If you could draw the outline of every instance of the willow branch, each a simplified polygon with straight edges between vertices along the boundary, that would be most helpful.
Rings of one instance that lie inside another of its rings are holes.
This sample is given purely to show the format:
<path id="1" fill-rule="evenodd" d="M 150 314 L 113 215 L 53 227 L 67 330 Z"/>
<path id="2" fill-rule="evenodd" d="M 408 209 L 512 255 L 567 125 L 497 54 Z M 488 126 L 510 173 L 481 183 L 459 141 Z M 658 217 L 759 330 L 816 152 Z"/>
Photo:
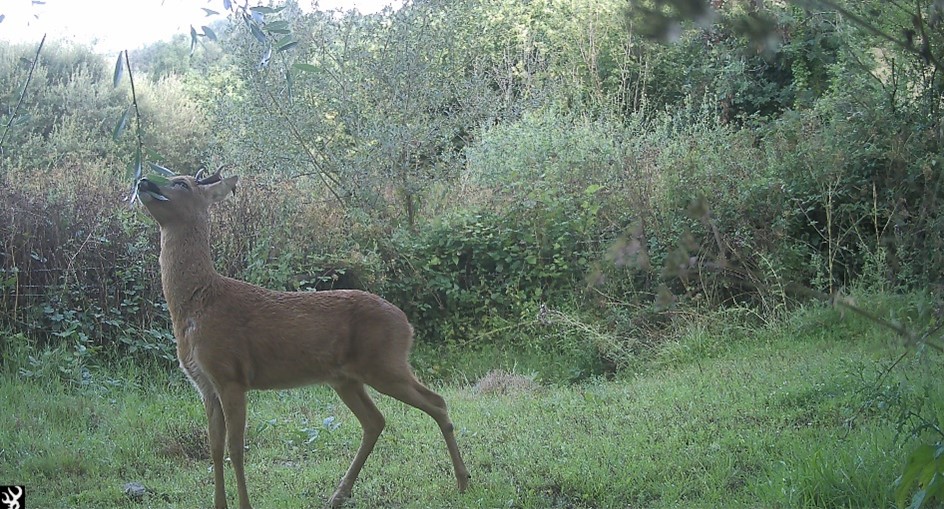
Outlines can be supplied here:
<path id="1" fill-rule="evenodd" d="M 27 78 L 17 102 L 9 120 L 6 125 L 3 132 L 0 136 L 0 156 L 3 156 L 3 144 L 10 130 L 23 102 L 32 79 L 34 71 L 37 65 L 41 51 L 43 47 L 46 38 L 46 34 L 44 34 L 33 58 Z"/>
<path id="2" fill-rule="evenodd" d="M 340 182 L 326 171 L 317 159 L 314 153 L 305 141 L 304 137 L 298 130 L 294 122 L 288 116 L 272 93 L 268 88 L 263 87 L 268 97 L 271 104 L 273 104 L 276 111 L 291 133 L 305 153 L 312 166 L 317 170 L 317 174 L 319 178 L 329 191 L 343 208 L 347 205 L 337 192 L 334 186 L 340 186 Z"/>
<path id="3" fill-rule="evenodd" d="M 132 102 L 135 112 L 135 122 L 138 151 L 143 152 L 144 143 L 143 140 L 143 131 L 141 125 L 141 117 L 138 106 L 133 75 L 127 50 L 124 50 L 125 67 L 127 68 L 130 85 L 132 97 Z"/>

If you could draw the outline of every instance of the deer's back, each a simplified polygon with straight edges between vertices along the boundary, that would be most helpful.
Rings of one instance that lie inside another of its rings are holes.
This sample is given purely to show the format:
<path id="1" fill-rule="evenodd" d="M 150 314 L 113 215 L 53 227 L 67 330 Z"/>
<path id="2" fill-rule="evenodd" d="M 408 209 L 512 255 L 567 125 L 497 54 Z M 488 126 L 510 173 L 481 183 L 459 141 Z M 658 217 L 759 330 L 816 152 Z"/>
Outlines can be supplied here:
<path id="1" fill-rule="evenodd" d="M 216 379 L 241 379 L 247 388 L 281 388 L 342 380 L 371 370 L 375 364 L 406 363 L 412 340 L 412 328 L 401 310 L 379 296 L 358 290 L 341 290 L 310 292 L 277 292 L 229 278 L 223 278 L 203 299 L 202 312 L 189 318 L 182 343 L 189 343 L 198 365 Z"/>

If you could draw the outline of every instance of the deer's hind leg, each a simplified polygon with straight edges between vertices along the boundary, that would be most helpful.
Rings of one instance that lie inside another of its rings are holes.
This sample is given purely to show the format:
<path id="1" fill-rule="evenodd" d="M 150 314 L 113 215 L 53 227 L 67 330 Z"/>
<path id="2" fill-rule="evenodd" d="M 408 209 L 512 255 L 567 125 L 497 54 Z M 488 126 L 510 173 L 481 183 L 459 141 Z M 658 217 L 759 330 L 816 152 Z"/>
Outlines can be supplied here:
<path id="1" fill-rule="evenodd" d="M 454 469 L 459 491 L 464 492 L 468 487 L 470 475 L 462 459 L 454 434 L 454 427 L 449 417 L 446 402 L 440 395 L 429 389 L 419 382 L 407 367 L 402 370 L 394 376 L 375 378 L 370 381 L 371 386 L 383 393 L 421 410 L 429 415 L 437 422 L 447 446 Z"/>

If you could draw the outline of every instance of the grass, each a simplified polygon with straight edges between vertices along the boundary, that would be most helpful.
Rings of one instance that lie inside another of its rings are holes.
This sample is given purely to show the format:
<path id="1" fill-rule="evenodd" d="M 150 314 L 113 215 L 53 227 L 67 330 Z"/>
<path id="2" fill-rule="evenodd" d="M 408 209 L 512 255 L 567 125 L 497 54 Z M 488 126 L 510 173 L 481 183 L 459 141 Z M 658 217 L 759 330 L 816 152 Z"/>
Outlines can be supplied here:
<path id="1" fill-rule="evenodd" d="M 445 447 L 431 418 L 381 395 L 376 398 L 389 423 L 353 492 L 352 508 L 397 508 L 858 507 L 891 507 L 893 484 L 913 443 L 898 433 L 895 409 L 909 401 L 914 408 L 941 407 L 942 359 L 932 354 L 914 355 L 882 379 L 883 366 L 903 351 L 883 330 L 828 309 L 807 309 L 776 325 L 728 336 L 700 327 L 614 380 L 597 380 L 575 385 L 547 385 L 529 392 L 477 393 L 465 382 L 436 387 L 448 401 L 473 482 L 467 494 L 457 494 Z M 124 381 L 73 388 L 59 382 L 20 378 L 8 373 L 0 377 L 0 482 L 27 485 L 30 507 L 169 508 L 211 507 L 212 489 L 203 412 L 196 394 L 178 374 L 127 367 L 107 379 Z M 250 493 L 256 507 L 287 508 L 322 507 L 348 465 L 361 435 L 356 421 L 328 388 L 250 394 L 247 465 Z M 142 504 L 123 494 L 124 484 L 138 481 L 148 489 Z M 235 508 L 235 482 L 227 469 L 227 493 Z"/>

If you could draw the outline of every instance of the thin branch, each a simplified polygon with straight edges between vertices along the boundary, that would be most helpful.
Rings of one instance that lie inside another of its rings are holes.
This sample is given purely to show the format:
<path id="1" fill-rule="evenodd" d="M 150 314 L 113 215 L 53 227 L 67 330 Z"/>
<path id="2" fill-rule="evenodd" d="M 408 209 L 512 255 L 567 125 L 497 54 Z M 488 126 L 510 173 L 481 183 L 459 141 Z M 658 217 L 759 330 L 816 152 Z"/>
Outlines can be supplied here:
<path id="1" fill-rule="evenodd" d="M 337 201 L 343 208 L 347 205 L 334 188 L 334 186 L 340 186 L 340 182 L 326 171 L 317 159 L 314 153 L 305 142 L 304 136 L 300 133 L 292 120 L 290 119 L 272 93 L 268 88 L 263 87 L 270 101 L 274 106 L 279 116 L 288 128 L 299 145 L 303 150 L 311 164 L 317 169 L 317 174 L 322 182 Z"/>
<path id="2" fill-rule="evenodd" d="M 927 429 L 930 429 L 936 432 L 939 436 L 944 437 L 944 430 L 935 423 L 918 414 L 912 410 L 908 410 L 908 417 L 915 418 Z"/>
<path id="3" fill-rule="evenodd" d="M 12 113 L 10 118 L 5 127 L 3 132 L 0 136 L 0 156 L 3 156 L 3 144 L 10 130 L 23 102 L 32 79 L 34 71 L 38 63 L 40 54 L 46 38 L 46 34 L 44 34 L 33 58 L 26 82 L 23 87 L 17 103 Z"/>
<path id="4" fill-rule="evenodd" d="M 133 74 L 129 59 L 127 50 L 124 50 L 124 57 L 129 79 L 132 97 L 132 102 L 135 112 L 136 133 L 138 148 L 139 151 L 143 152 L 144 143 L 143 140 L 143 132 L 141 126 L 141 117 L 138 106 L 135 87 L 133 78 Z"/>
<path id="5" fill-rule="evenodd" d="M 891 35 L 881 30 L 867 20 L 853 13 L 833 0 L 794 0 L 794 3 L 801 6 L 824 5 L 849 19 L 859 27 L 876 36 L 884 40 L 893 44 L 907 52 L 915 55 L 923 59 L 932 65 L 936 69 L 940 69 L 944 67 L 937 57 L 930 52 L 906 43 L 899 38 Z M 921 18 L 921 24 L 923 28 L 924 22 Z M 919 8 L 918 16 L 922 15 Z"/>

